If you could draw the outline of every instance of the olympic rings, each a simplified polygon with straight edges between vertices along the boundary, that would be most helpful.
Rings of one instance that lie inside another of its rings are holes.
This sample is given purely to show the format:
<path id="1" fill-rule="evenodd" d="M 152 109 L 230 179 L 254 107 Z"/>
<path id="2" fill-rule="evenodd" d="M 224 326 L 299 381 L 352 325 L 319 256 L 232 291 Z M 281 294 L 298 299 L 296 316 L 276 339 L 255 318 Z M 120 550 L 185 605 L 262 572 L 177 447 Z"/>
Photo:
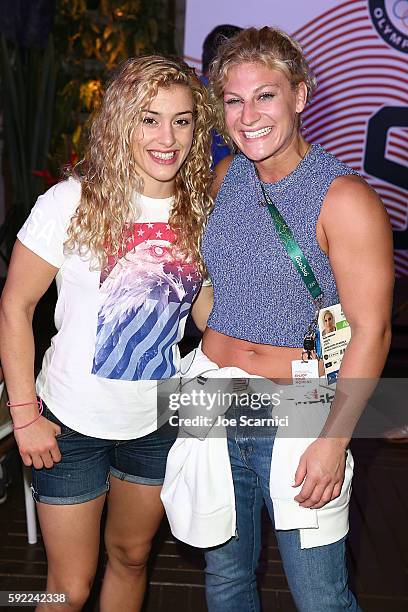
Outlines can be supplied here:
<path id="1" fill-rule="evenodd" d="M 393 10 L 394 16 L 398 19 L 402 21 L 405 26 L 408 26 L 408 0 L 398 0 L 394 3 L 393 8 Z"/>

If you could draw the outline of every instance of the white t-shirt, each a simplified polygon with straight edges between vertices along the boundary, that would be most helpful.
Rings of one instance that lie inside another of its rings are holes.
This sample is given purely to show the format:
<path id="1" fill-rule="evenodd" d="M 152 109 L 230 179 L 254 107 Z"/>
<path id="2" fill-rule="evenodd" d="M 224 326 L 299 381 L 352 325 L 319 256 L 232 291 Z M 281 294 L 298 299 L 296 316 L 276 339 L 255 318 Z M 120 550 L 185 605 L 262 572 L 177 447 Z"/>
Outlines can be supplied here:
<path id="1" fill-rule="evenodd" d="M 80 200 L 80 183 L 72 178 L 55 186 L 39 197 L 28 219 L 18 234 L 18 239 L 30 250 L 59 269 L 56 278 L 58 297 L 55 313 L 56 333 L 44 357 L 41 371 L 37 379 L 37 392 L 56 416 L 69 427 L 83 434 L 109 439 L 130 439 L 144 436 L 157 429 L 156 400 L 156 380 L 171 378 L 178 372 L 180 359 L 177 343 L 181 338 L 190 306 L 201 285 L 201 278 L 194 264 L 176 261 L 169 251 L 174 235 L 167 222 L 173 198 L 157 199 L 136 195 L 141 212 L 127 241 L 126 254 L 116 261 L 109 261 L 104 271 L 90 270 L 90 258 L 81 258 L 76 254 L 64 254 L 63 245 L 67 237 L 67 228 Z"/>

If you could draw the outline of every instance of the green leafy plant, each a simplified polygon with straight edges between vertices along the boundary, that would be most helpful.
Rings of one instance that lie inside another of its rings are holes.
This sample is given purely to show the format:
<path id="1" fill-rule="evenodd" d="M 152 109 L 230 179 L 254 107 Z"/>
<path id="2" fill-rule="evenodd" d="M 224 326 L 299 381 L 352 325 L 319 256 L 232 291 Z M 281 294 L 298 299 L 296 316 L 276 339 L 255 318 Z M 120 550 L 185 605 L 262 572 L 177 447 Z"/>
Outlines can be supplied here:
<path id="1" fill-rule="evenodd" d="M 173 39 L 174 33 L 168 17 L 168 0 L 100 0 L 95 10 L 88 10 L 88 3 L 84 0 L 58 0 L 54 31 L 58 55 L 61 59 L 60 68 L 61 73 L 56 102 L 55 125 L 51 147 L 53 158 L 49 160 L 49 168 L 56 174 L 62 162 L 81 156 L 82 132 L 88 116 L 99 106 L 105 82 L 119 63 L 129 57 L 151 52 L 174 53 Z"/>
<path id="2" fill-rule="evenodd" d="M 168 13 L 173 0 L 101 0 L 97 2 L 82 0 L 57 0 L 53 32 L 45 49 L 22 49 L 2 38 L 0 45 L 0 73 L 3 102 L 6 166 L 9 175 L 10 193 L 6 222 L 0 229 L 0 246 L 6 242 L 6 260 L 16 231 L 24 221 L 38 194 L 58 180 L 62 166 L 74 162 L 82 153 L 81 147 L 83 127 L 100 102 L 104 85 L 112 70 L 127 57 L 152 52 L 174 53 L 174 28 Z"/>
<path id="3" fill-rule="evenodd" d="M 9 43 L 2 37 L 0 41 L 0 61 L 4 132 L 7 163 L 11 181 L 11 204 L 6 222 L 13 230 L 25 220 L 35 198 L 43 190 L 43 180 L 34 174 L 34 169 L 46 167 L 51 139 L 53 112 L 55 96 L 57 65 L 52 38 L 51 37 L 45 50 L 30 49 L 23 52 L 15 45 Z"/>

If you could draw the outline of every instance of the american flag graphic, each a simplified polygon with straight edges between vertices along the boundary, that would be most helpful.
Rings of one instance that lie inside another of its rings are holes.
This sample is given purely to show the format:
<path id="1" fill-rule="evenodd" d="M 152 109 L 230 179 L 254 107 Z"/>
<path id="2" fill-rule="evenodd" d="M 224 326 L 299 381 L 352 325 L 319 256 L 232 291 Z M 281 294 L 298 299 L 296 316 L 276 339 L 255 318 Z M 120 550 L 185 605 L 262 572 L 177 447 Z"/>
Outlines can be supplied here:
<path id="1" fill-rule="evenodd" d="M 177 370 L 175 358 L 178 343 L 182 336 L 185 322 L 194 297 L 201 285 L 201 277 L 193 264 L 176 260 L 171 251 L 171 245 L 174 241 L 174 234 L 168 223 L 157 222 L 153 223 L 135 223 L 127 240 L 126 253 L 116 261 L 110 260 L 106 269 L 102 272 L 100 282 L 101 304 L 98 316 L 96 342 L 92 373 L 103 378 L 127 380 L 157 380 L 173 376 Z"/>
<path id="2" fill-rule="evenodd" d="M 305 110 L 303 118 L 304 133 L 308 141 L 322 144 L 326 149 L 360 173 L 381 197 L 389 213 L 395 234 L 407 229 L 408 215 L 408 171 L 405 171 L 405 179 L 396 184 L 386 176 L 378 176 L 368 171 L 365 161 L 366 155 L 367 134 L 370 120 L 382 109 L 398 109 L 408 114 L 408 47 L 404 52 L 395 48 L 384 40 L 375 27 L 367 0 L 349 0 L 339 4 L 298 29 L 294 35 L 302 46 L 318 81 L 318 88 L 311 106 Z M 403 169 L 408 167 L 408 127 L 405 121 L 405 125 L 390 126 L 386 134 L 385 165 L 389 162 Z M 402 30 L 408 35 L 408 1 L 391 0 L 384 5 Z M 396 271 L 398 276 L 408 276 L 408 250 L 395 250 Z M 385 28 L 384 21 L 380 25 Z"/>

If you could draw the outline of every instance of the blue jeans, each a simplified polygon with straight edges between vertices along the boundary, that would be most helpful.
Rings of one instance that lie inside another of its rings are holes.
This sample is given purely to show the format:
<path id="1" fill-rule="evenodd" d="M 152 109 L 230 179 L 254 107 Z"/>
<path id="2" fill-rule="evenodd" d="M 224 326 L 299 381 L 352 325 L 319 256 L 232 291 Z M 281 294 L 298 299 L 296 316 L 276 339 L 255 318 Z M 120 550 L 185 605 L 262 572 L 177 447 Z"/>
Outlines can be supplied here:
<path id="1" fill-rule="evenodd" d="M 164 479 L 167 456 L 177 434 L 176 428 L 165 425 L 160 429 L 139 439 L 121 440 L 113 440 L 90 437 L 77 432 L 64 424 L 44 405 L 43 416 L 60 426 L 61 434 L 56 437 L 61 453 L 61 461 L 54 464 L 52 468 L 32 469 L 32 489 L 34 499 L 38 502 L 57 505 L 63 505 L 83 503 L 96 498 L 108 491 L 110 476 L 133 483 L 149 485 L 161 485 Z"/>
<path id="2" fill-rule="evenodd" d="M 237 535 L 225 544 L 206 551 L 206 595 L 209 612 L 259 612 L 260 605 L 255 572 L 258 564 L 261 546 L 261 509 L 264 501 L 273 524 L 273 507 L 269 492 L 270 465 L 275 432 L 271 431 L 267 437 L 249 427 L 237 427 L 228 427 L 228 443 L 234 483 L 237 515 Z M 299 530 L 276 530 L 276 536 L 287 580 L 299 612 L 339 612 L 347 610 L 353 612 L 361 611 L 348 585 L 348 579 L 345 555 L 345 538 L 333 544 L 301 550 Z M 229 411 L 228 416 L 233 416 L 239 421 L 240 410 L 236 408 Z M 266 409 L 258 412 L 260 417 L 271 416 Z"/>

